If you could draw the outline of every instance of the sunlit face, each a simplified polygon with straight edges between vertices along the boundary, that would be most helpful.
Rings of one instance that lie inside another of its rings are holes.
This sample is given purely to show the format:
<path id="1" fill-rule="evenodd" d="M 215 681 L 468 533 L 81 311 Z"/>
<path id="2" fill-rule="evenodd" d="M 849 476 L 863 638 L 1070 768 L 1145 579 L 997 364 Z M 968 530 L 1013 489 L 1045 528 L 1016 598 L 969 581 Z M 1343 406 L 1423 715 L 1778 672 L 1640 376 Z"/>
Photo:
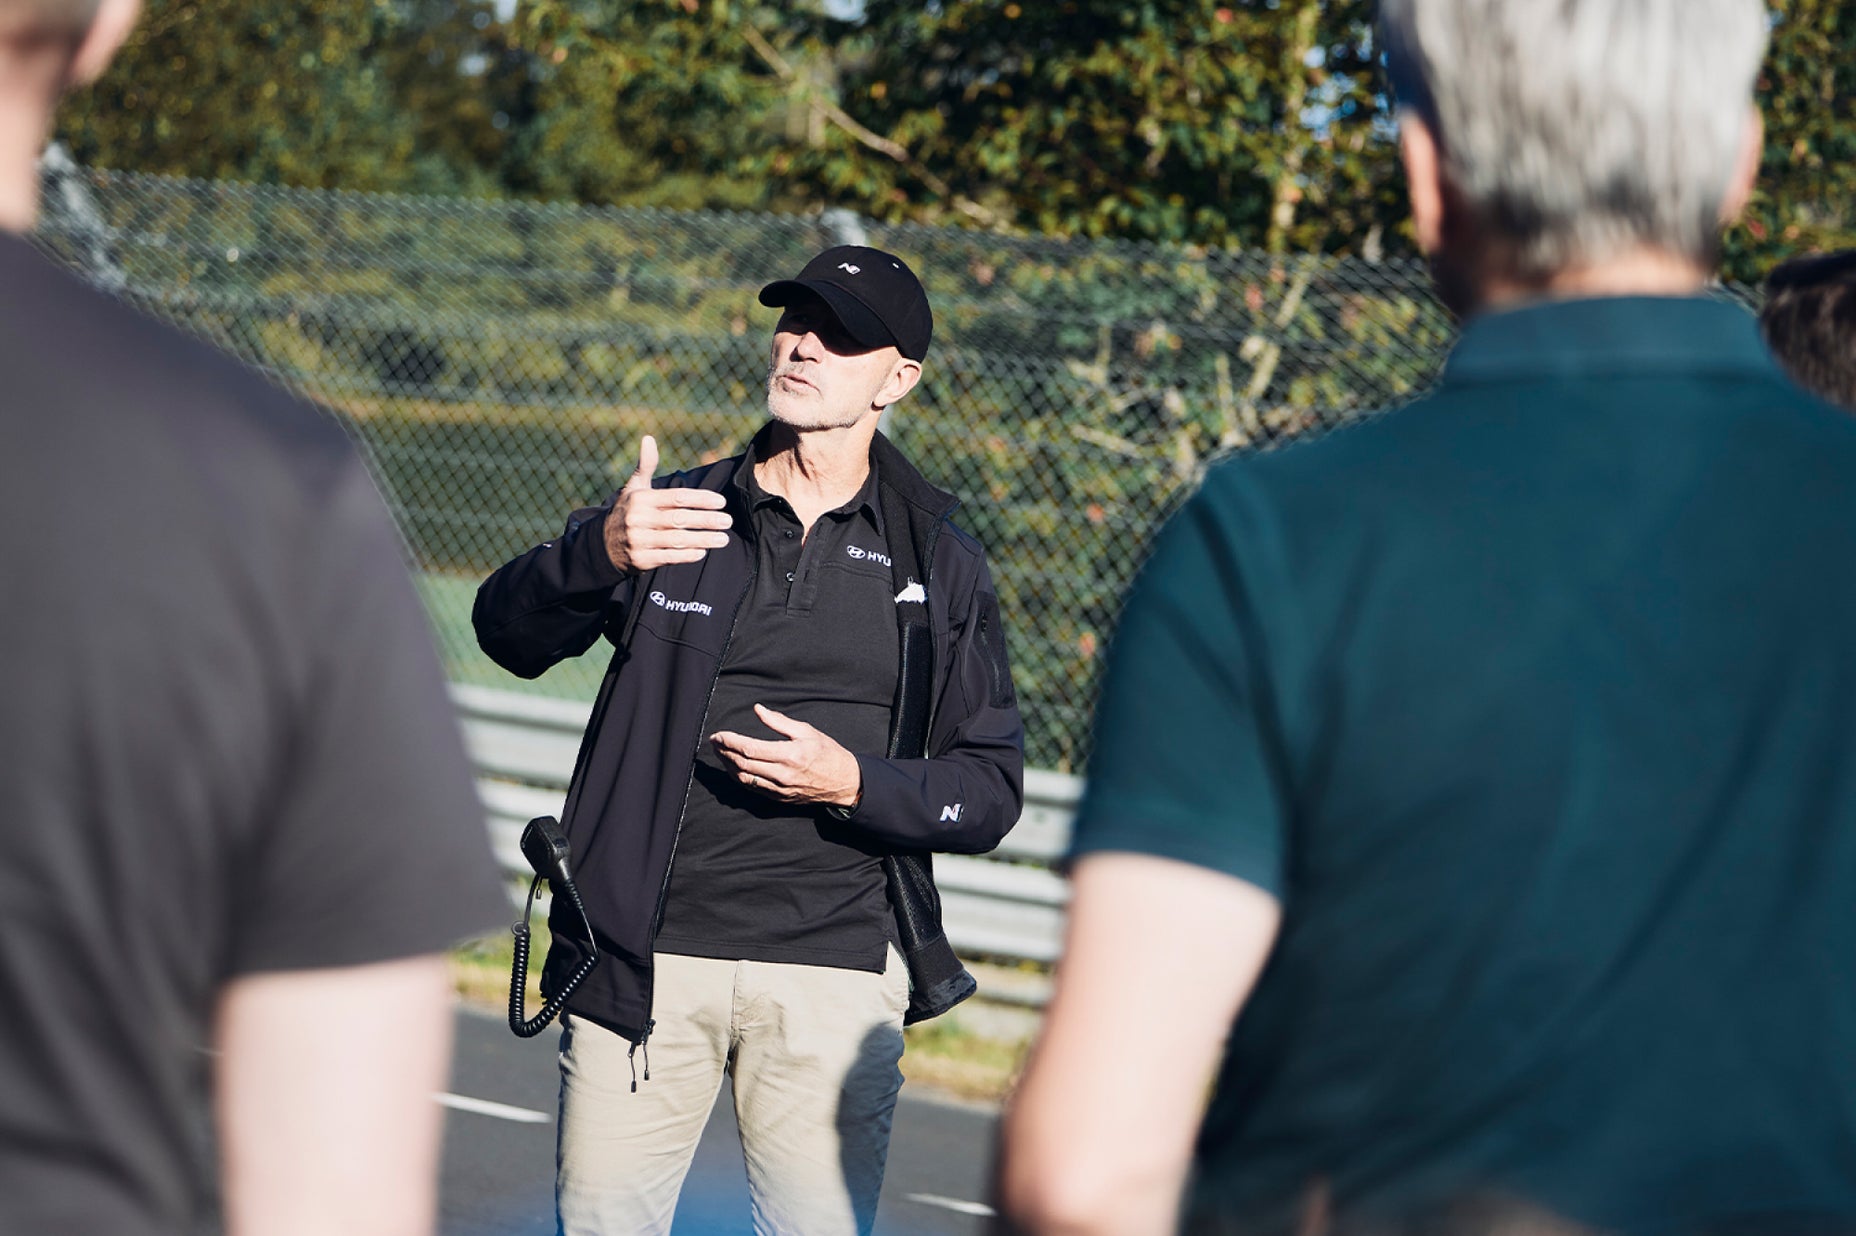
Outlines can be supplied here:
<path id="1" fill-rule="evenodd" d="M 822 300 L 810 298 L 785 307 L 775 328 L 768 374 L 767 408 L 771 417 L 798 430 L 847 428 L 881 411 L 876 402 L 901 366 L 910 366 L 894 345 L 871 349 L 852 339 Z"/>

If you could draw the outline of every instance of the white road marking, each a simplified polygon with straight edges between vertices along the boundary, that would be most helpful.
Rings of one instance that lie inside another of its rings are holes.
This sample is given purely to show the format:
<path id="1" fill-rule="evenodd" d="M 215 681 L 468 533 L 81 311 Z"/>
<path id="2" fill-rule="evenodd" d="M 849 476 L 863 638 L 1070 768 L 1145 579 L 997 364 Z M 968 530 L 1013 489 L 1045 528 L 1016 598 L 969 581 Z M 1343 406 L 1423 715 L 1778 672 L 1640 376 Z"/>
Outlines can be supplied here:
<path id="1" fill-rule="evenodd" d="M 553 1118 L 549 1113 L 448 1093 L 438 1093 L 434 1097 L 439 1104 L 456 1110 L 465 1111 L 520 1123 L 547 1123 Z"/>
<path id="2" fill-rule="evenodd" d="M 960 1200 L 937 1195 L 916 1193 L 905 1196 L 907 1201 L 944 1209 L 964 1214 L 983 1217 L 993 1217 L 996 1213 L 992 1207 L 980 1203 Z"/>

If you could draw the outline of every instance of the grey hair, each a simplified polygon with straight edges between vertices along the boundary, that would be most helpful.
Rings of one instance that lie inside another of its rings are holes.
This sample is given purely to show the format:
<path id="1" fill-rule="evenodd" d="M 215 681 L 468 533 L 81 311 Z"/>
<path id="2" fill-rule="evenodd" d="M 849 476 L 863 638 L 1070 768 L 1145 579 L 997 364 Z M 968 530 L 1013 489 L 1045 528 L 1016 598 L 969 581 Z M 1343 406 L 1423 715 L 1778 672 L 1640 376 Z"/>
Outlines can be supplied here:
<path id="1" fill-rule="evenodd" d="M 1398 105 L 1416 112 L 1437 139 L 1444 174 L 1509 251 L 1503 255 L 1515 275 L 1532 278 L 1648 245 L 1712 265 L 1718 254 L 1721 210 L 1743 148 L 1755 81 L 1770 26 L 1763 0 L 1383 0 L 1379 23 Z"/>

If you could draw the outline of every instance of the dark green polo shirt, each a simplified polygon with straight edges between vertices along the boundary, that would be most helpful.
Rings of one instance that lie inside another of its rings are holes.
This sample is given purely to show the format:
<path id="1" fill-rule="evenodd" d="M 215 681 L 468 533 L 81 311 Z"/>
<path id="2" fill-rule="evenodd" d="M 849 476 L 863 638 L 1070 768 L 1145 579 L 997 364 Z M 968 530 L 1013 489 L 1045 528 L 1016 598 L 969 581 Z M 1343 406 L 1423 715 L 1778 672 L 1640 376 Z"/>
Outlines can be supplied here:
<path id="1" fill-rule="evenodd" d="M 1261 1230 L 1317 1193 L 1344 1219 L 1502 1198 L 1620 1231 L 1772 1230 L 1807 1215 L 1856 1220 L 1856 424 L 1781 379 L 1742 310 L 1706 300 L 1611 299 L 1537 305 L 1472 321 L 1433 395 L 1319 440 L 1223 464 L 1158 540 L 1115 642 L 1074 850 L 1153 853 L 1229 873 L 1279 896 L 1285 916 L 1277 948 L 1235 1030 L 1200 1143 L 1191 1215 L 1213 1230 Z"/>

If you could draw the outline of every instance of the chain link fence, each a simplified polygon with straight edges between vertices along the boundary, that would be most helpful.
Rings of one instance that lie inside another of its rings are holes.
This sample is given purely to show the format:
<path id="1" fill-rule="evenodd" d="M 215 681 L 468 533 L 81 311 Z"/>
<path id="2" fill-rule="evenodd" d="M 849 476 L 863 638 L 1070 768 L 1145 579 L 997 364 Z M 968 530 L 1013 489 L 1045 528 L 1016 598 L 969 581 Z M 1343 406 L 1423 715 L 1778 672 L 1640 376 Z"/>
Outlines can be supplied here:
<path id="1" fill-rule="evenodd" d="M 820 217 L 577 208 L 275 189 L 78 169 L 53 152 L 45 161 L 46 211 L 36 239 L 45 250 L 132 303 L 213 341 L 333 410 L 361 441 L 407 538 L 453 680 L 591 699 L 604 663 L 591 655 L 526 685 L 501 672 L 478 653 L 467 616 L 476 583 L 495 566 L 558 531 L 569 509 L 604 499 L 634 467 L 639 436 L 656 434 L 666 470 L 732 455 L 763 419 L 766 351 L 774 316 L 755 294 L 830 243 L 865 242 L 903 254 L 923 277 L 936 313 L 936 337 L 920 388 L 893 411 L 890 434 L 926 475 L 964 500 L 958 520 L 988 547 L 1008 628 L 1032 766 L 1083 772 L 1099 661 L 1150 534 L 1220 455 L 1318 431 L 1407 398 L 1430 382 L 1454 335 L 1418 264 L 1216 253 L 1134 244 L 1064 242 Z"/>

